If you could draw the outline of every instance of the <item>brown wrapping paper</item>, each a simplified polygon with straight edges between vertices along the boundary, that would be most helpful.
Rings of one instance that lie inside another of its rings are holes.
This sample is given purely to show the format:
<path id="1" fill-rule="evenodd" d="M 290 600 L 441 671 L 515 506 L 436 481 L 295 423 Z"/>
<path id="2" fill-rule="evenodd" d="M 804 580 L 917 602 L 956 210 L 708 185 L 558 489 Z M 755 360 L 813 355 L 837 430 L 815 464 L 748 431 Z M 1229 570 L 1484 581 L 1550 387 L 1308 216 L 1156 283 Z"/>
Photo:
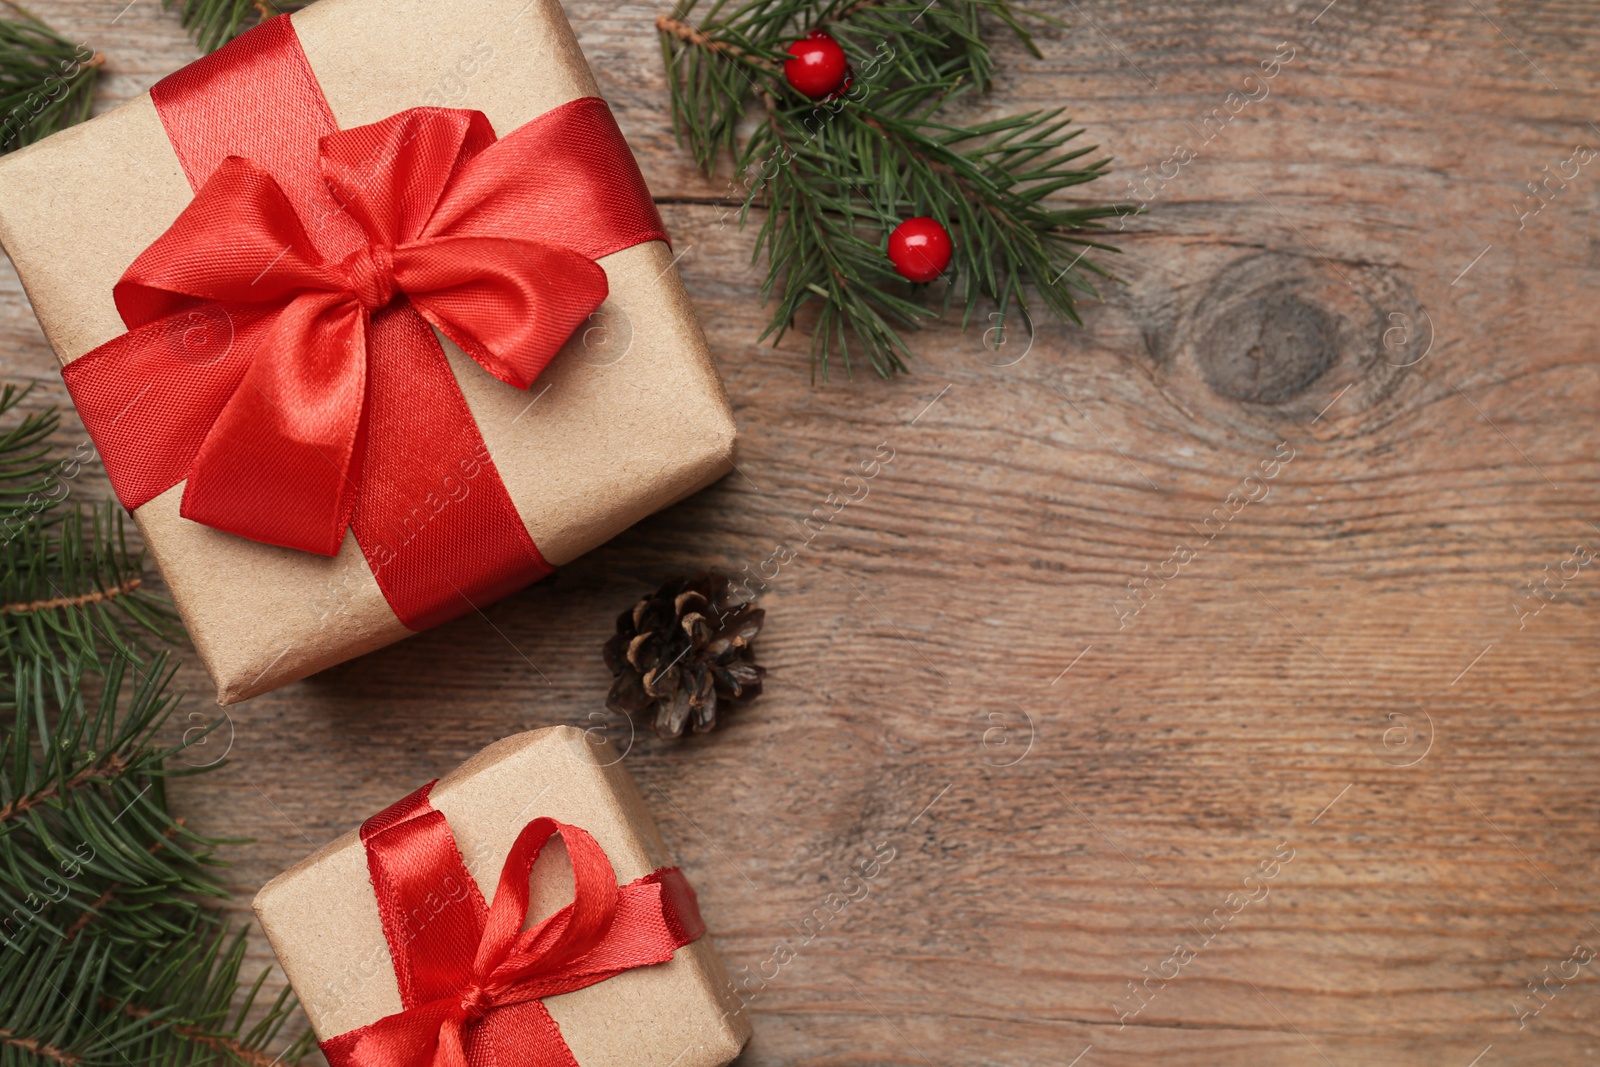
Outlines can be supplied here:
<path id="1" fill-rule="evenodd" d="M 606 852 L 622 885 L 671 863 L 653 821 L 614 748 L 589 742 L 582 730 L 562 726 L 521 734 L 497 742 L 439 781 L 431 792 L 432 805 L 445 814 L 468 869 L 490 902 L 510 845 L 527 821 L 543 815 L 586 829 Z M 255 911 L 319 1039 L 327 1039 L 400 1011 L 402 1007 L 358 831 L 352 830 L 264 886 L 253 901 Z M 749 1021 L 706 934 L 678 951 L 668 963 L 634 969 L 590 987 L 544 1000 L 581 1067 L 720 1067 L 734 1058 L 750 1035 Z M 531 872 L 530 926 L 572 901 L 572 881 L 563 844 L 554 838 Z"/>
<path id="2" fill-rule="evenodd" d="M 441 335 L 441 342 L 518 513 L 546 558 L 558 567 L 729 471 L 736 427 L 669 249 L 656 241 L 604 257 L 611 297 L 526 393 L 496 381 Z M 111 288 L 134 258 L 169 226 L 193 195 L 148 95 L 0 160 L 0 241 L 14 263 L 48 339 L 63 364 L 124 332 Z M 598 91 L 558 0 L 323 0 L 293 17 L 300 40 L 341 128 L 373 122 L 415 105 L 481 109 L 502 135 L 551 108 Z M 223 534 L 179 517 L 182 484 L 138 509 L 134 516 L 224 704 L 234 703 L 410 635 L 386 603 L 352 535 L 334 558 L 312 556 Z"/>

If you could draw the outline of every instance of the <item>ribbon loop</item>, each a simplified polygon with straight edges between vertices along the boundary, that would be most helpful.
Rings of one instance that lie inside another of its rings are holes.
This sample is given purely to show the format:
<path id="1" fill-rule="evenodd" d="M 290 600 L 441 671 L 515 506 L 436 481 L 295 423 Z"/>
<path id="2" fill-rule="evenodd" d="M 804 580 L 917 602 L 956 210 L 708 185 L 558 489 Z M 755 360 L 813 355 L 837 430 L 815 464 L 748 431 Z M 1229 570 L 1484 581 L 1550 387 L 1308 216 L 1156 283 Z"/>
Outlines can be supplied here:
<path id="1" fill-rule="evenodd" d="M 431 783 L 364 823 L 361 834 L 402 998 L 403 1011 L 320 1043 L 331 1067 L 460 1067 L 491 1062 L 499 1067 L 546 1067 L 576 1063 L 541 998 L 586 987 L 631 969 L 670 961 L 676 950 L 704 934 L 692 891 L 677 868 L 663 868 L 620 888 L 607 855 L 585 830 L 540 817 L 523 826 L 507 855 L 492 904 L 486 907 L 463 863 L 445 819 L 428 801 Z M 526 931 L 530 871 L 545 844 L 558 832 L 566 843 L 574 877 L 574 901 Z"/>
<path id="2" fill-rule="evenodd" d="M 482 112 L 431 107 L 411 108 L 381 121 L 323 136 L 318 143 L 318 166 L 333 198 L 374 243 L 405 243 L 424 235 L 442 195 L 458 180 L 460 171 L 496 142 L 496 133 Z"/>
<path id="3" fill-rule="evenodd" d="M 341 280 L 326 268 L 322 258 L 308 238 L 293 205 L 273 175 L 249 160 L 228 156 L 165 233 L 134 260 L 112 291 L 119 313 L 130 331 L 209 300 L 224 310 L 249 306 L 273 310 L 302 292 L 338 290 Z"/>
<path id="4" fill-rule="evenodd" d="M 524 982 L 556 974 L 573 961 L 586 955 L 602 941 L 617 912 L 618 892 L 614 871 L 604 852 L 586 831 L 548 819 L 537 819 L 526 826 L 514 844 L 501 875 L 476 967 L 497 982 Z M 574 902 L 519 936 L 528 909 L 529 875 L 545 843 L 558 831 L 566 844 L 575 887 Z"/>

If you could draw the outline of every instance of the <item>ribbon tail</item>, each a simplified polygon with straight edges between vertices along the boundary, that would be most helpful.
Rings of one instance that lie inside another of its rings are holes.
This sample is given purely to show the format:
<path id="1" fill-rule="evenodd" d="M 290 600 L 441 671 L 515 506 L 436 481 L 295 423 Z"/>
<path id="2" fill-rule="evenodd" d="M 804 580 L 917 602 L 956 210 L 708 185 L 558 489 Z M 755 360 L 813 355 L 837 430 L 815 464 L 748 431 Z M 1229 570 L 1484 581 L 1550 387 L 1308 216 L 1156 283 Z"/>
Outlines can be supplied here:
<path id="1" fill-rule="evenodd" d="M 476 1067 L 580 1067 L 554 1019 L 541 1001 L 534 1000 L 499 1008 L 471 1027 L 467 1039 L 467 1061 Z"/>
<path id="2" fill-rule="evenodd" d="M 676 950 L 703 936 L 705 930 L 692 889 L 678 868 L 664 868 L 619 888 L 615 913 L 603 937 L 584 954 L 550 969 L 547 953 L 551 934 L 545 927 L 563 917 L 563 912 L 524 932 L 494 976 L 496 980 L 517 987 L 522 998 L 542 998 L 581 989 L 636 968 L 666 963 L 673 959 Z"/>
<path id="3" fill-rule="evenodd" d="M 361 830 L 370 875 L 403 1006 L 407 1008 L 454 995 L 471 979 L 474 955 L 483 931 L 486 906 L 477 885 L 465 865 L 446 819 L 428 801 L 432 782 L 364 823 Z"/>
<path id="4" fill-rule="evenodd" d="M 424 630 L 499 599 L 551 573 L 513 505 L 436 337 L 415 309 L 403 301 L 374 315 L 370 341 L 384 355 L 370 366 L 368 437 L 359 501 L 351 520 L 356 537 L 379 585 L 400 621 L 412 630 Z"/>
<path id="5" fill-rule="evenodd" d="M 456 1005 L 449 1001 L 443 1000 L 419 1006 L 325 1040 L 318 1043 L 331 1067 L 469 1067 L 469 1062 L 463 1053 L 460 1021 Z"/>
<path id="6" fill-rule="evenodd" d="M 580 1067 L 553 1017 L 542 1002 L 536 1000 L 497 1008 L 481 1019 L 464 1022 L 449 1001 L 438 1001 L 387 1017 L 319 1043 L 331 1067 Z"/>
<path id="7" fill-rule="evenodd" d="M 257 541 L 329 556 L 336 554 L 344 538 L 361 476 L 361 431 L 366 389 L 368 340 L 361 306 L 340 293 L 308 293 L 279 308 L 271 335 L 257 345 L 248 371 L 217 419 L 190 470 L 181 513 L 185 518 Z"/>
<path id="8" fill-rule="evenodd" d="M 255 353 L 271 332 L 271 309 L 201 303 L 128 332 L 78 358 L 63 368 L 63 379 L 103 461 L 120 502 L 131 512 L 184 480 L 213 425 L 245 377 Z"/>
<path id="9" fill-rule="evenodd" d="M 624 894 L 641 891 L 639 887 L 655 884 L 660 886 L 660 904 L 662 921 L 668 935 L 678 947 L 689 944 L 705 934 L 706 928 L 698 907 L 697 895 L 680 868 L 674 866 L 659 869 L 622 889 Z"/>

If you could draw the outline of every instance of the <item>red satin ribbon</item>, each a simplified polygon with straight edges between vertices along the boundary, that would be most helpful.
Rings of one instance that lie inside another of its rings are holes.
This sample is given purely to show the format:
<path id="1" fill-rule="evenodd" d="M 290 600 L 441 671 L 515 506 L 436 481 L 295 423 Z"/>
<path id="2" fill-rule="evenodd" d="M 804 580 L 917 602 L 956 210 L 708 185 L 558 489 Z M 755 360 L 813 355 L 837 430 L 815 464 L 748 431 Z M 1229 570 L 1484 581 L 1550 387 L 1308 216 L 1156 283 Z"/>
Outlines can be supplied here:
<path id="1" fill-rule="evenodd" d="M 551 571 L 517 515 L 430 325 L 501 381 L 525 389 L 608 292 L 601 256 L 667 235 L 641 176 L 605 102 L 587 97 L 554 109 L 500 139 L 480 112 L 418 107 L 370 125 L 339 132 L 288 17 L 282 15 L 156 85 L 151 96 L 196 196 L 168 231 L 134 261 L 113 292 L 128 332 L 67 365 L 63 375 L 122 502 L 130 511 L 185 480 L 182 516 L 254 540 L 331 556 L 351 528 L 386 598 L 406 627 L 422 630 L 524 586 Z"/>
<path id="2" fill-rule="evenodd" d="M 585 830 L 546 818 L 532 819 L 518 835 L 505 862 L 492 906 L 488 907 L 464 865 L 446 820 L 429 802 L 430 783 L 363 824 L 361 835 L 405 1010 L 320 1043 L 331 1067 L 578 1067 L 541 999 L 596 984 L 632 968 L 667 962 L 679 948 L 705 933 L 693 891 L 678 868 L 663 868 L 620 888 L 604 851 Z M 567 845 L 575 883 L 574 902 L 525 931 L 530 872 L 544 844 L 558 831 Z"/>

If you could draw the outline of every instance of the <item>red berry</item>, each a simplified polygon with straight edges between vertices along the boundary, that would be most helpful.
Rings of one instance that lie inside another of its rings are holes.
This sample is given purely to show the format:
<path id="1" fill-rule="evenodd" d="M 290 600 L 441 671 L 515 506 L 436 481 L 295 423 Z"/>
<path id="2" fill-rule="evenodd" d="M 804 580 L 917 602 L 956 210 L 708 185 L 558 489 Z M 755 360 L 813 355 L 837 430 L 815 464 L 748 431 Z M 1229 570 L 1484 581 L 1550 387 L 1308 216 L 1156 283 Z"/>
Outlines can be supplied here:
<path id="1" fill-rule="evenodd" d="M 791 58 L 784 62 L 785 77 L 792 87 L 809 98 L 817 99 L 831 95 L 844 84 L 848 70 L 847 59 L 841 46 L 828 34 L 820 30 L 814 30 L 807 37 L 792 42 L 787 51 Z"/>
<path id="2" fill-rule="evenodd" d="M 932 281 L 943 273 L 951 261 L 953 249 L 952 239 L 945 227 L 931 217 L 921 216 L 901 222 L 889 236 L 888 255 L 897 272 L 910 281 L 922 283 Z"/>

